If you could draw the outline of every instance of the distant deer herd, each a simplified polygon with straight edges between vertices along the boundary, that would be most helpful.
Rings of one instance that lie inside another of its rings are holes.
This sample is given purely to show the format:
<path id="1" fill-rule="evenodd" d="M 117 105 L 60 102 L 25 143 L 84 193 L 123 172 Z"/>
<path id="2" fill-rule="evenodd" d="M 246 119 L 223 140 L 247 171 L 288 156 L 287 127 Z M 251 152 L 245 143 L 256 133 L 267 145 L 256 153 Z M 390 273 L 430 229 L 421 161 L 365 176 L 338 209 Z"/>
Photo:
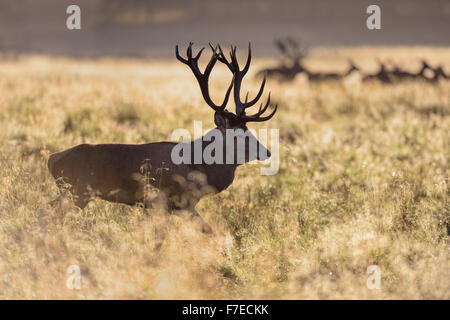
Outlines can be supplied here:
<path id="1" fill-rule="evenodd" d="M 415 73 L 404 70 L 397 66 L 389 69 L 382 61 L 378 60 L 379 66 L 378 71 L 372 74 L 365 73 L 361 70 L 351 61 L 349 61 L 349 66 L 347 70 L 341 73 L 331 72 L 313 72 L 304 65 L 303 61 L 307 54 L 307 50 L 303 47 L 293 38 L 288 37 L 285 39 L 279 39 L 275 40 L 275 44 L 281 55 L 281 64 L 275 67 L 262 69 L 257 74 L 257 76 L 265 74 L 269 77 L 284 81 L 292 81 L 298 74 L 302 74 L 306 75 L 307 79 L 312 82 L 317 82 L 333 80 L 342 80 L 354 72 L 359 72 L 363 82 L 377 80 L 383 83 L 394 83 L 406 80 L 422 80 L 434 83 L 441 79 L 448 80 L 450 75 L 446 74 L 442 66 L 433 68 L 424 60 L 421 61 L 421 69 Z"/>

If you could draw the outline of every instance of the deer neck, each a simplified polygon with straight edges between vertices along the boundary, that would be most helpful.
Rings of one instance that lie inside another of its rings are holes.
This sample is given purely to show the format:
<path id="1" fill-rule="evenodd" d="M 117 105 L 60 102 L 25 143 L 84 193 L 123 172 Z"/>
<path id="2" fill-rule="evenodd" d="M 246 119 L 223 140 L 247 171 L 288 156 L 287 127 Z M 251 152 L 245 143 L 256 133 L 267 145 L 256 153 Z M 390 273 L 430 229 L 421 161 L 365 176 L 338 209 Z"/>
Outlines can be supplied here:
<path id="1" fill-rule="evenodd" d="M 235 171 L 238 165 L 237 163 L 227 164 L 225 160 L 226 154 L 225 148 L 223 154 L 224 158 L 222 163 L 218 163 L 208 164 L 204 163 L 203 158 L 201 164 L 194 164 L 194 168 L 199 171 L 205 174 L 207 178 L 208 185 L 213 187 L 219 192 L 225 189 L 234 181 Z M 202 149 L 202 155 L 205 148 L 212 142 L 204 140 L 204 136 L 192 142 L 191 149 L 193 153 L 195 149 L 195 143 L 201 143 Z M 225 136 L 223 140 L 225 147 Z M 192 155 L 193 160 L 194 155 Z"/>
<path id="2" fill-rule="evenodd" d="M 238 165 L 232 164 L 213 164 L 209 165 L 203 165 L 203 170 L 206 175 L 207 179 L 209 185 L 213 187 L 219 192 L 225 189 L 230 185 L 231 185 L 233 181 L 235 176 L 235 171 Z"/>

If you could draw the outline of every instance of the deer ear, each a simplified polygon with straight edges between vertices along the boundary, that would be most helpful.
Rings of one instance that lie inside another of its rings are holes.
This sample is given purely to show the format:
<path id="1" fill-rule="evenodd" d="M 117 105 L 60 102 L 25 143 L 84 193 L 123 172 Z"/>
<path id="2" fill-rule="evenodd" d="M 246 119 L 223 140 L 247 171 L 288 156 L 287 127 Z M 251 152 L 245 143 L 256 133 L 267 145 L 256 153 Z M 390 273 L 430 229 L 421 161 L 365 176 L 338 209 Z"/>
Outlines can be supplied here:
<path id="1" fill-rule="evenodd" d="M 216 112 L 214 116 L 214 121 L 216 125 L 220 128 L 228 128 L 229 126 L 229 122 L 228 118 L 227 118 L 220 114 Z"/>

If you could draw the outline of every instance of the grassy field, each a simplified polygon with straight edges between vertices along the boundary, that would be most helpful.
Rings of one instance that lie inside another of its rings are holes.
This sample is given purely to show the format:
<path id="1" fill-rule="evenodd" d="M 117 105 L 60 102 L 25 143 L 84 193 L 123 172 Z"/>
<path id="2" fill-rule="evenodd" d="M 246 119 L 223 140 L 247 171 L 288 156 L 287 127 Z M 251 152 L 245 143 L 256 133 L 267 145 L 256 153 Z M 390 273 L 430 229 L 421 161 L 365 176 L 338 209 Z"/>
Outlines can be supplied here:
<path id="1" fill-rule="evenodd" d="M 326 298 L 427 298 L 450 299 L 449 233 L 450 229 L 449 176 L 450 82 L 434 84 L 418 81 L 387 86 L 376 82 L 362 84 L 357 74 L 341 83 L 309 84 L 302 76 L 290 83 L 268 82 L 272 97 L 280 105 L 278 114 L 270 121 L 250 128 L 280 128 L 280 170 L 276 176 L 259 176 L 259 166 L 246 165 L 239 168 L 234 184 L 222 193 L 202 200 L 196 208 L 216 232 L 215 236 L 203 235 L 180 217 L 170 217 L 168 236 L 159 254 L 153 251 L 154 237 L 152 221 L 141 208 L 94 201 L 82 212 L 66 200 L 50 205 L 59 193 L 45 165 L 48 155 L 80 143 L 140 143 L 170 139 L 173 129 L 185 128 L 193 132 L 193 120 L 204 120 L 203 129 L 213 128 L 213 112 L 205 105 L 193 76 L 185 66 L 173 59 L 168 61 L 118 60 L 75 60 L 28 55 L 17 59 L 0 59 L 0 298 L 119 298 L 145 299 L 166 298 Z M 391 58 L 407 68 L 418 69 L 420 57 L 450 68 L 450 48 L 356 48 L 314 51 L 305 63 L 318 70 L 344 70 L 349 57 L 368 72 L 376 68 L 374 57 Z M 221 99 L 231 77 L 221 65 L 211 78 L 213 98 Z M 69 290 L 66 285 L 69 265 L 78 265 L 81 270 L 81 290 Z M 381 271 L 381 289 L 371 291 L 366 285 L 369 265 L 378 265 Z M 250 77 L 243 86 L 255 92 L 260 82 Z M 252 64 L 253 72 L 274 61 L 260 61 Z"/>

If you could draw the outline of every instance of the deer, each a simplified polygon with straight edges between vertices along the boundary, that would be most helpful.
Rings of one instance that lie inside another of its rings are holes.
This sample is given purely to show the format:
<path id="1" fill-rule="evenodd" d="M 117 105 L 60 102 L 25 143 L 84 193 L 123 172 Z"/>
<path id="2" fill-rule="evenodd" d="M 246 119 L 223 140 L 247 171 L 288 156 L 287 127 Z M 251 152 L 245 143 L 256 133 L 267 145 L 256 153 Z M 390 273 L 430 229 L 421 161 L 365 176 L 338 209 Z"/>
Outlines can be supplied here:
<path id="1" fill-rule="evenodd" d="M 422 67 L 420 69 L 417 73 L 416 76 L 416 78 L 421 78 L 427 80 L 429 79 L 425 76 L 426 69 L 427 70 L 429 70 L 434 71 L 434 70 L 425 60 L 421 60 Z"/>
<path id="2" fill-rule="evenodd" d="M 422 63 L 422 67 L 421 68 L 416 75 L 416 78 L 421 79 L 434 83 L 438 81 L 440 80 L 438 79 L 450 79 L 450 75 L 446 74 L 441 64 L 438 67 L 434 68 L 428 64 L 424 59 L 420 62 Z M 432 72 L 432 76 L 428 77 L 424 74 L 426 70 L 431 70 Z"/>
<path id="3" fill-rule="evenodd" d="M 373 74 L 365 75 L 362 79 L 362 81 L 366 82 L 367 81 L 378 80 L 384 83 L 391 83 L 392 81 L 392 77 L 391 72 L 388 71 L 384 64 L 380 60 L 379 62 L 379 70 L 377 73 Z"/>
<path id="4" fill-rule="evenodd" d="M 415 73 L 410 72 L 403 70 L 399 67 L 396 65 L 394 65 L 393 69 L 390 73 L 394 81 L 395 80 L 399 81 L 406 80 L 414 80 L 421 79 L 430 80 L 425 76 L 425 72 L 427 69 L 432 70 L 433 70 L 433 68 L 429 66 L 427 62 L 425 60 L 421 60 L 422 64 L 420 70 Z"/>
<path id="5" fill-rule="evenodd" d="M 281 60 L 281 65 L 277 67 L 263 69 L 257 72 L 256 76 L 260 76 L 265 75 L 268 77 L 278 77 L 282 81 L 290 81 L 294 79 L 296 75 L 306 71 L 302 64 L 302 60 L 307 56 L 307 50 L 301 46 L 296 40 L 288 36 L 285 40 L 279 39 L 274 41 L 275 45 L 282 55 Z"/>
<path id="6" fill-rule="evenodd" d="M 259 91 L 252 100 L 248 101 L 248 92 L 244 102 L 240 98 L 242 80 L 249 70 L 252 56 L 250 43 L 248 49 L 248 56 L 245 66 L 240 70 L 235 47 L 231 47 L 229 61 L 219 44 L 214 47 L 210 44 L 212 55 L 204 71 L 200 70 L 198 62 L 204 48 L 194 55 L 191 42 L 187 48 L 185 59 L 181 56 L 177 45 L 175 49 L 176 58 L 189 67 L 197 81 L 204 101 L 214 112 L 214 120 L 216 127 L 210 131 L 220 135 L 224 142 L 223 158 L 228 150 L 224 147 L 232 144 L 237 158 L 237 144 L 245 144 L 245 161 L 237 162 L 217 161 L 213 163 L 206 163 L 202 158 L 199 164 L 195 162 L 176 164 L 172 161 L 172 151 L 179 143 L 166 141 L 141 144 L 82 144 L 58 153 L 51 154 L 48 160 L 48 169 L 55 179 L 59 188 L 69 185 L 68 191 L 72 194 L 75 206 L 83 210 L 92 198 L 99 198 L 110 202 L 131 205 L 141 204 L 146 208 L 152 208 L 152 203 L 145 200 L 145 188 L 148 184 L 164 194 L 168 212 L 172 214 L 182 210 L 189 212 L 190 218 L 200 222 L 201 231 L 208 234 L 213 233 L 212 229 L 201 217 L 194 207 L 204 195 L 219 193 L 229 187 L 233 182 L 238 165 L 255 160 L 265 160 L 271 157 L 270 151 L 260 143 L 247 127 L 247 123 L 268 121 L 275 115 L 278 105 L 266 116 L 270 102 L 270 92 L 266 103 L 261 105 L 256 113 L 249 115 L 246 110 L 255 105 L 262 96 L 266 81 L 266 76 L 262 82 Z M 209 77 L 217 61 L 226 65 L 233 75 L 231 82 L 220 105 L 212 101 L 209 92 Z M 202 151 L 210 144 L 212 139 L 208 141 L 207 134 L 200 141 L 180 142 L 192 145 L 190 159 L 194 159 L 195 144 L 200 142 Z M 235 112 L 228 111 L 226 107 L 233 87 Z M 257 148 L 249 148 L 251 143 L 256 144 Z M 227 136 L 227 130 L 236 134 Z"/>
<path id="7" fill-rule="evenodd" d="M 408 80 L 415 79 L 417 78 L 417 74 L 406 71 L 397 66 L 395 66 L 392 72 L 391 72 L 394 79 L 399 80 Z"/>
<path id="8" fill-rule="evenodd" d="M 352 73 L 360 70 L 359 69 L 359 68 L 355 66 L 353 62 L 349 60 L 349 68 L 343 73 L 328 73 L 312 72 L 305 68 L 304 67 L 304 72 L 305 72 L 309 81 L 314 82 L 333 80 L 340 80 L 348 76 Z"/>
<path id="9" fill-rule="evenodd" d="M 353 73 L 354 72 L 359 72 L 360 70 L 354 63 L 352 60 L 349 60 L 349 67 L 346 72 L 345 72 L 343 76 L 346 77 Z"/>
<path id="10" fill-rule="evenodd" d="M 384 64 L 380 60 L 379 63 L 380 67 L 378 72 L 374 74 L 369 74 L 364 76 L 362 80 L 365 81 L 370 81 L 375 79 L 385 83 L 391 83 L 395 81 L 409 80 L 418 79 L 422 79 L 432 83 L 436 83 L 440 79 L 449 79 L 450 76 L 446 74 L 441 66 L 434 68 L 429 65 L 425 60 L 421 60 L 422 65 L 417 73 L 413 73 L 403 70 L 395 65 L 391 71 L 388 70 Z M 431 76 L 426 76 L 426 70 L 431 70 L 433 75 Z"/>
<path id="11" fill-rule="evenodd" d="M 428 79 L 432 82 L 436 82 L 440 80 L 438 79 L 442 79 L 446 80 L 450 79 L 450 75 L 446 74 L 442 66 L 440 65 L 437 67 L 432 69 L 434 73 L 433 77 L 430 79 Z"/>

